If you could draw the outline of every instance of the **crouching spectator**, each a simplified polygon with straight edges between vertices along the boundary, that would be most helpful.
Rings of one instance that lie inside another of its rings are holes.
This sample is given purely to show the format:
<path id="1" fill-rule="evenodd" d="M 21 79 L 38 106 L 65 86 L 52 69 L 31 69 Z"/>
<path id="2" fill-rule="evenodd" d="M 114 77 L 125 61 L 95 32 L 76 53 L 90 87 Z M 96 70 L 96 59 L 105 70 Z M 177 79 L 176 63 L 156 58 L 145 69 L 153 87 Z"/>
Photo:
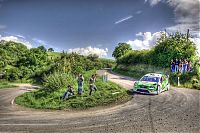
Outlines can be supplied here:
<path id="1" fill-rule="evenodd" d="M 64 100 L 68 98 L 70 96 L 74 95 L 73 88 L 70 84 L 69 86 L 68 84 L 67 89 L 62 98 L 62 100 Z"/>

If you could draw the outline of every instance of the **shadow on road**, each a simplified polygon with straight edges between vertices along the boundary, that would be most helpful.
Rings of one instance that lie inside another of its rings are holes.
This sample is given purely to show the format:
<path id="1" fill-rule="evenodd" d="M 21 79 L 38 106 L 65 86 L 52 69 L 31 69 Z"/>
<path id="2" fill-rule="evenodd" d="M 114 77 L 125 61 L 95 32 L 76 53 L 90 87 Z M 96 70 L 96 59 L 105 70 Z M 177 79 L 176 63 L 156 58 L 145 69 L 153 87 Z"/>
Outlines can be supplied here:
<path id="1" fill-rule="evenodd" d="M 127 90 L 127 93 L 130 95 L 134 95 L 132 96 L 136 95 L 140 95 L 153 96 L 157 96 L 154 94 L 147 94 L 136 92 L 131 91 L 133 90 Z"/>

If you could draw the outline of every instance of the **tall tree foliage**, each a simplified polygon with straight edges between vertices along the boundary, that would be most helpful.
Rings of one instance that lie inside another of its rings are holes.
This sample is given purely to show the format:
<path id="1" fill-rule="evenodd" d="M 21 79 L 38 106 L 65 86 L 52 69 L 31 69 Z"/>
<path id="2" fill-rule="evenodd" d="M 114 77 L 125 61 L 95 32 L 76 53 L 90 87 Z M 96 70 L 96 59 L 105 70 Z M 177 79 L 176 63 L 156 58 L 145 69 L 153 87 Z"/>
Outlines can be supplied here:
<path id="1" fill-rule="evenodd" d="M 57 72 L 68 74 L 72 74 L 83 73 L 86 71 L 96 69 L 100 69 L 106 67 L 111 67 L 114 63 L 113 61 L 100 59 L 95 55 L 90 56 L 88 57 L 76 54 L 77 53 L 71 53 L 69 54 L 64 52 L 62 53 L 47 52 L 45 47 L 44 46 L 40 46 L 37 48 L 33 48 L 29 49 L 24 45 L 20 43 L 12 42 L 1 41 L 0 44 L 0 74 L 5 73 L 4 78 L 8 79 L 9 80 L 25 80 L 25 81 L 30 79 L 36 81 L 42 82 L 43 78 L 41 78 L 45 75 L 48 75 Z"/>
<path id="2" fill-rule="evenodd" d="M 131 46 L 129 44 L 125 43 L 119 43 L 115 48 L 115 49 L 112 55 L 115 59 L 117 59 L 125 55 L 128 51 L 132 50 Z"/>
<path id="3" fill-rule="evenodd" d="M 48 52 L 54 52 L 54 49 L 52 48 L 48 48 Z"/>
<path id="4" fill-rule="evenodd" d="M 168 39 L 163 36 L 160 38 L 156 45 L 154 49 L 154 56 L 157 58 L 154 58 L 154 64 L 157 62 L 161 66 L 166 66 L 165 64 L 171 61 L 169 60 L 177 58 L 178 59 L 188 59 L 192 61 L 194 61 L 196 58 L 197 53 L 196 46 L 193 42 L 189 40 L 186 34 L 182 34 L 178 32 L 177 33 L 169 35 Z"/>
<path id="5" fill-rule="evenodd" d="M 20 79 L 33 77 L 38 74 L 46 68 L 50 63 L 50 60 L 49 62 L 48 57 L 44 47 L 42 48 L 35 48 L 29 49 L 24 45 L 20 43 L 12 42 L 1 41 L 0 44 L 0 59 L 1 57 L 0 66 L 0 73 L 5 72 L 6 72 L 6 76 L 5 74 L 6 79 L 11 80 L 16 80 Z"/>
<path id="6" fill-rule="evenodd" d="M 123 56 L 119 58 L 118 57 L 117 63 L 120 64 L 149 64 L 157 66 L 165 67 L 169 67 L 170 65 L 170 61 L 173 59 L 187 59 L 193 62 L 197 59 L 197 51 L 196 46 L 193 42 L 189 40 L 186 34 L 182 34 L 178 32 L 174 34 L 172 34 L 167 37 L 164 35 L 157 41 L 156 46 L 149 50 L 133 50 L 127 53 Z"/>

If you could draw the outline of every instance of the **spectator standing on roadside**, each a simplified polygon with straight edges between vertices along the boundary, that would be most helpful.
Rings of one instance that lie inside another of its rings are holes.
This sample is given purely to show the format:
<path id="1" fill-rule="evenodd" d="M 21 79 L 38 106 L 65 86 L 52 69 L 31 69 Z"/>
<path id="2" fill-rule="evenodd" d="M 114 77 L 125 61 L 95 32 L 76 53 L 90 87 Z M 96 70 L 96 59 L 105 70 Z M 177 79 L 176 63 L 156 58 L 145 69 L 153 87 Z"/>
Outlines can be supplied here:
<path id="1" fill-rule="evenodd" d="M 185 59 L 184 58 L 183 67 L 183 73 L 186 73 L 188 68 L 187 69 L 188 65 L 188 61 Z"/>
<path id="2" fill-rule="evenodd" d="M 193 62 L 189 61 L 187 71 L 190 72 L 192 71 L 192 63 Z"/>
<path id="3" fill-rule="evenodd" d="M 96 90 L 95 91 L 98 89 L 97 88 L 95 84 L 96 78 L 95 74 L 94 76 L 93 74 L 89 81 L 89 91 L 90 89 L 89 95 L 92 95 L 92 91 Z"/>
<path id="4" fill-rule="evenodd" d="M 179 70 L 179 64 L 180 62 L 177 58 L 175 61 L 175 72 L 178 72 Z"/>
<path id="5" fill-rule="evenodd" d="M 171 72 L 175 72 L 175 63 L 173 59 L 171 61 Z"/>
<path id="6" fill-rule="evenodd" d="M 103 82 L 107 82 L 108 80 L 108 76 L 107 71 L 105 71 L 103 77 Z"/>
<path id="7" fill-rule="evenodd" d="M 94 74 L 94 84 L 93 85 L 96 92 L 97 88 L 95 84 L 97 76 L 97 74 Z"/>
<path id="8" fill-rule="evenodd" d="M 182 73 L 183 71 L 183 62 L 180 58 L 179 63 L 179 72 Z"/>
<path id="9" fill-rule="evenodd" d="M 82 95 L 83 90 L 83 86 L 84 78 L 82 74 L 79 74 L 77 81 L 78 85 L 78 94 L 81 95 Z"/>

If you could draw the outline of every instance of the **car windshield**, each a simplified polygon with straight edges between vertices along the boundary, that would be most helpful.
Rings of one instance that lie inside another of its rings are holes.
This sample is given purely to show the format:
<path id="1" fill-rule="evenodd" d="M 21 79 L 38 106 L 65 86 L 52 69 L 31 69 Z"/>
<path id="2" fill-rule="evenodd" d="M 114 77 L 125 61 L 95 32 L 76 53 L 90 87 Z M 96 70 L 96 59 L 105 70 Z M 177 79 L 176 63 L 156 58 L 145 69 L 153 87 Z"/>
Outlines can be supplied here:
<path id="1" fill-rule="evenodd" d="M 148 76 L 144 76 L 140 81 L 144 81 L 153 82 L 159 82 L 159 77 Z"/>

